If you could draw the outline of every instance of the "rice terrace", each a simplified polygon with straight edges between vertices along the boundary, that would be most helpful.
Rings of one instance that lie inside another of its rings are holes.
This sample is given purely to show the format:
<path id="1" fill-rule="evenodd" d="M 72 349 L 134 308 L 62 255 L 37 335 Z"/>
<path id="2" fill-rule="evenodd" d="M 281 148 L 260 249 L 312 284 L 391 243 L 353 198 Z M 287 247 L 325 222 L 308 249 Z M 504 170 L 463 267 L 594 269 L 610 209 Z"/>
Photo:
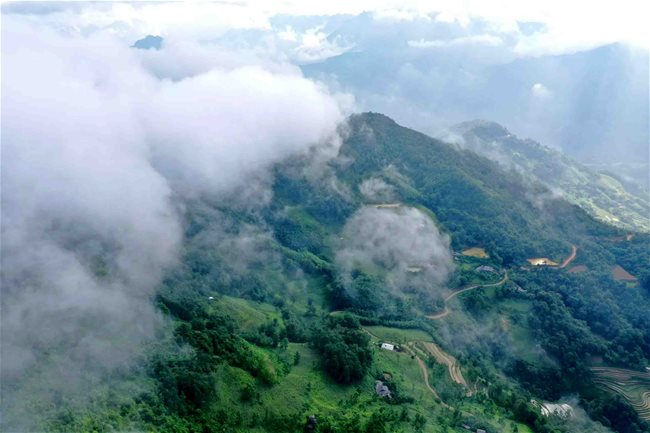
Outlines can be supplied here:
<path id="1" fill-rule="evenodd" d="M 626 369 L 610 367 L 592 367 L 591 370 L 594 376 L 594 382 L 600 387 L 604 389 L 615 393 L 621 396 L 630 403 L 633 408 L 637 411 L 642 419 L 650 420 L 650 371 L 642 372 Z"/>

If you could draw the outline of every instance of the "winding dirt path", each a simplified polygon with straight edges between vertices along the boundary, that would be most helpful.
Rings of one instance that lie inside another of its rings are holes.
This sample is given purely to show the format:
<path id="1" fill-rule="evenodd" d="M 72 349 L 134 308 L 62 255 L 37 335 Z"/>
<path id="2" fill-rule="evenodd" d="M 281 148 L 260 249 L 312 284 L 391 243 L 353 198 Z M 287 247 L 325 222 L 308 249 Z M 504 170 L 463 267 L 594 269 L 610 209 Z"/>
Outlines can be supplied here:
<path id="1" fill-rule="evenodd" d="M 572 247 L 572 251 L 570 255 L 564 259 L 564 260 L 559 267 L 560 268 L 564 268 L 572 262 L 576 257 L 577 253 L 577 249 L 576 245 L 572 244 L 571 249 Z"/>
<path id="2" fill-rule="evenodd" d="M 443 351 L 440 347 L 433 343 L 429 342 L 423 342 L 421 343 L 425 350 L 435 358 L 437 362 L 447 366 L 451 379 L 456 383 L 463 386 L 467 391 L 467 395 L 471 397 L 472 392 L 465 379 L 460 368 L 458 361 L 452 356 Z"/>
<path id="3" fill-rule="evenodd" d="M 447 354 L 435 344 L 430 342 L 420 342 L 426 351 L 432 355 L 440 363 L 447 366 L 451 377 L 453 381 L 463 386 L 468 390 L 467 397 L 473 394 L 463 375 L 458 362 L 453 356 Z M 400 346 L 415 359 L 422 373 L 424 383 L 426 387 L 445 408 L 451 409 L 452 407 L 443 401 L 439 394 L 431 385 L 429 381 L 429 374 L 427 365 L 410 346 L 419 342 L 410 342 Z M 505 283 L 508 279 L 508 271 L 506 270 L 503 278 L 498 282 L 467 287 L 456 291 L 448 295 L 444 299 L 445 303 L 462 293 L 479 288 L 499 286 Z M 440 313 L 434 315 L 424 316 L 430 319 L 436 320 L 444 317 L 450 314 L 450 309 L 445 305 L 445 309 Z M 362 326 L 362 330 L 372 337 L 381 341 L 380 337 L 374 334 L 366 328 Z M 334 311 L 329 314 L 341 313 L 339 311 Z"/>
<path id="4" fill-rule="evenodd" d="M 402 348 L 410 355 L 415 359 L 422 373 L 423 377 L 423 381 L 428 390 L 433 394 L 436 399 L 440 401 L 441 405 L 447 408 L 452 408 L 448 404 L 444 402 L 438 393 L 431 385 L 429 381 L 429 377 L 428 368 L 425 363 L 409 345 L 414 343 L 410 342 L 399 346 Z M 382 339 L 376 335 L 366 328 L 362 326 L 362 330 L 369 335 L 381 341 Z"/>
<path id="5" fill-rule="evenodd" d="M 423 381 L 428 390 L 433 394 L 436 399 L 440 401 L 441 405 L 447 408 L 452 408 L 446 403 L 445 403 L 437 392 L 431 385 L 429 381 L 429 374 L 427 365 L 425 363 L 415 352 L 408 344 L 412 343 L 408 343 L 402 346 L 409 354 L 415 358 L 422 373 L 423 377 Z"/>
<path id="6" fill-rule="evenodd" d="M 480 288 L 499 286 L 505 283 L 508 279 L 508 271 L 506 270 L 503 278 L 499 281 L 495 283 L 484 284 L 480 285 L 476 285 L 464 288 L 451 293 L 444 298 L 445 304 L 458 295 L 468 291 L 474 290 Z M 437 320 L 445 317 L 450 314 L 451 311 L 446 304 L 443 311 L 439 313 L 425 316 L 429 319 L 433 320 Z"/>

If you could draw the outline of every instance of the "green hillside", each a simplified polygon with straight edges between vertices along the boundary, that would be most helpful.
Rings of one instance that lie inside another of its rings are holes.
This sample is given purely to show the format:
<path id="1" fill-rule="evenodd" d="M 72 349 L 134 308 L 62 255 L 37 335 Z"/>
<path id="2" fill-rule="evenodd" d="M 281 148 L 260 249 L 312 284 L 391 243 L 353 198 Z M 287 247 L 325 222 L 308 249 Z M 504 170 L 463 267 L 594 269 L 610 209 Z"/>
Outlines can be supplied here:
<path id="1" fill-rule="evenodd" d="M 580 206 L 596 218 L 607 223 L 630 230 L 650 232 L 650 204 L 648 191 L 638 186 L 627 184 L 612 174 L 589 169 L 556 150 L 544 146 L 530 139 L 520 139 L 498 124 L 484 121 L 472 121 L 459 124 L 451 130 L 461 135 L 461 147 L 469 149 L 487 157 L 499 163 L 507 169 L 514 169 L 535 181 L 548 186 L 552 194 L 561 195 L 571 202 Z"/>
<path id="2" fill-rule="evenodd" d="M 134 398 L 122 398 L 118 393 L 89 394 L 90 407 L 57 400 L 39 406 L 38 430 L 54 431 L 251 432 L 467 432 L 467 428 L 498 432 L 576 432 L 571 420 L 543 416 L 530 399 L 554 401 L 567 394 L 578 395 L 591 418 L 620 433 L 644 432 L 650 429 L 630 403 L 593 382 L 592 361 L 639 371 L 650 365 L 649 235 L 638 232 L 626 239 L 627 231 L 599 222 L 578 206 L 548 193 L 548 188 L 481 156 L 400 126 L 382 114 L 367 113 L 352 116 L 340 130 L 344 139 L 338 155 L 324 166 L 308 155 L 275 166 L 270 203 L 244 206 L 235 200 L 207 197 L 187 202 L 182 262 L 167 274 L 155 300 L 173 335 L 151 347 L 134 379 L 141 392 Z M 638 280 L 617 282 L 610 270 L 618 264 Z M 563 266 L 532 266 L 527 259 L 543 257 Z M 469 248 L 484 248 L 487 258 L 461 254 Z M 388 388 L 391 398 L 378 396 L 377 380 Z M 380 343 L 394 344 L 397 350 L 381 349 Z M 315 428 L 307 419 L 313 414 L 318 422 Z"/>

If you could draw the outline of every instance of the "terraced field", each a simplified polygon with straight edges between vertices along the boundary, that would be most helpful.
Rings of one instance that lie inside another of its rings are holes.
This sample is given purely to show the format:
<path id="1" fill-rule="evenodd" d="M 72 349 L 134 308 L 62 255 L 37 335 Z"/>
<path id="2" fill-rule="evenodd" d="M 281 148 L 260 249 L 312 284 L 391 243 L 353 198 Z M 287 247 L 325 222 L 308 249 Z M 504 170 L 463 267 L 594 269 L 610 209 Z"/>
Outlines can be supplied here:
<path id="1" fill-rule="evenodd" d="M 639 414 L 641 418 L 650 421 L 650 372 L 640 372 L 631 370 L 609 367 L 592 367 L 591 370 L 594 375 L 594 382 L 603 389 L 619 394 L 629 402 Z"/>
<path id="2" fill-rule="evenodd" d="M 428 354 L 432 355 L 436 360 L 439 363 L 447 366 L 451 379 L 456 383 L 464 387 L 467 391 L 467 395 L 471 397 L 472 393 L 463 375 L 458 361 L 452 356 L 443 351 L 439 346 L 431 342 L 421 342 L 420 344 Z"/>

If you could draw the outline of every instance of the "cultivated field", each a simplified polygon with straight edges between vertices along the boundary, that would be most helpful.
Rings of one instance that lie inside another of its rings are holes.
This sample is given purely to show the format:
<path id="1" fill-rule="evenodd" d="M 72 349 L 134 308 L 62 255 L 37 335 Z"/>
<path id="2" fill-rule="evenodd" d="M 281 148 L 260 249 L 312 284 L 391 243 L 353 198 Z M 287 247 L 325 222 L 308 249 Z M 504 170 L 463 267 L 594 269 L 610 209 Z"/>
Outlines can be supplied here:
<path id="1" fill-rule="evenodd" d="M 630 403 L 643 419 L 650 421 L 650 372 L 641 372 L 619 368 L 607 367 L 592 367 L 591 370 L 594 375 L 594 382 L 602 388 L 620 395 Z"/>
<path id="2" fill-rule="evenodd" d="M 454 357 L 445 352 L 437 345 L 431 342 L 420 342 L 419 344 L 425 352 L 433 356 L 437 362 L 446 366 L 447 366 L 451 380 L 467 389 L 467 395 L 471 397 L 472 393 L 463 375 L 458 362 Z"/>
<path id="3" fill-rule="evenodd" d="M 463 251 L 462 252 L 463 255 L 478 258 L 489 258 L 489 256 L 485 250 L 485 249 L 477 247 L 473 247 L 475 248 L 470 248 Z"/>
<path id="4" fill-rule="evenodd" d="M 585 272 L 589 269 L 584 265 L 578 265 L 574 266 L 569 269 L 569 273 L 580 273 Z"/>
<path id="5" fill-rule="evenodd" d="M 618 281 L 636 281 L 637 279 L 623 268 L 621 266 L 617 265 L 612 268 L 612 274 L 614 279 Z"/>

